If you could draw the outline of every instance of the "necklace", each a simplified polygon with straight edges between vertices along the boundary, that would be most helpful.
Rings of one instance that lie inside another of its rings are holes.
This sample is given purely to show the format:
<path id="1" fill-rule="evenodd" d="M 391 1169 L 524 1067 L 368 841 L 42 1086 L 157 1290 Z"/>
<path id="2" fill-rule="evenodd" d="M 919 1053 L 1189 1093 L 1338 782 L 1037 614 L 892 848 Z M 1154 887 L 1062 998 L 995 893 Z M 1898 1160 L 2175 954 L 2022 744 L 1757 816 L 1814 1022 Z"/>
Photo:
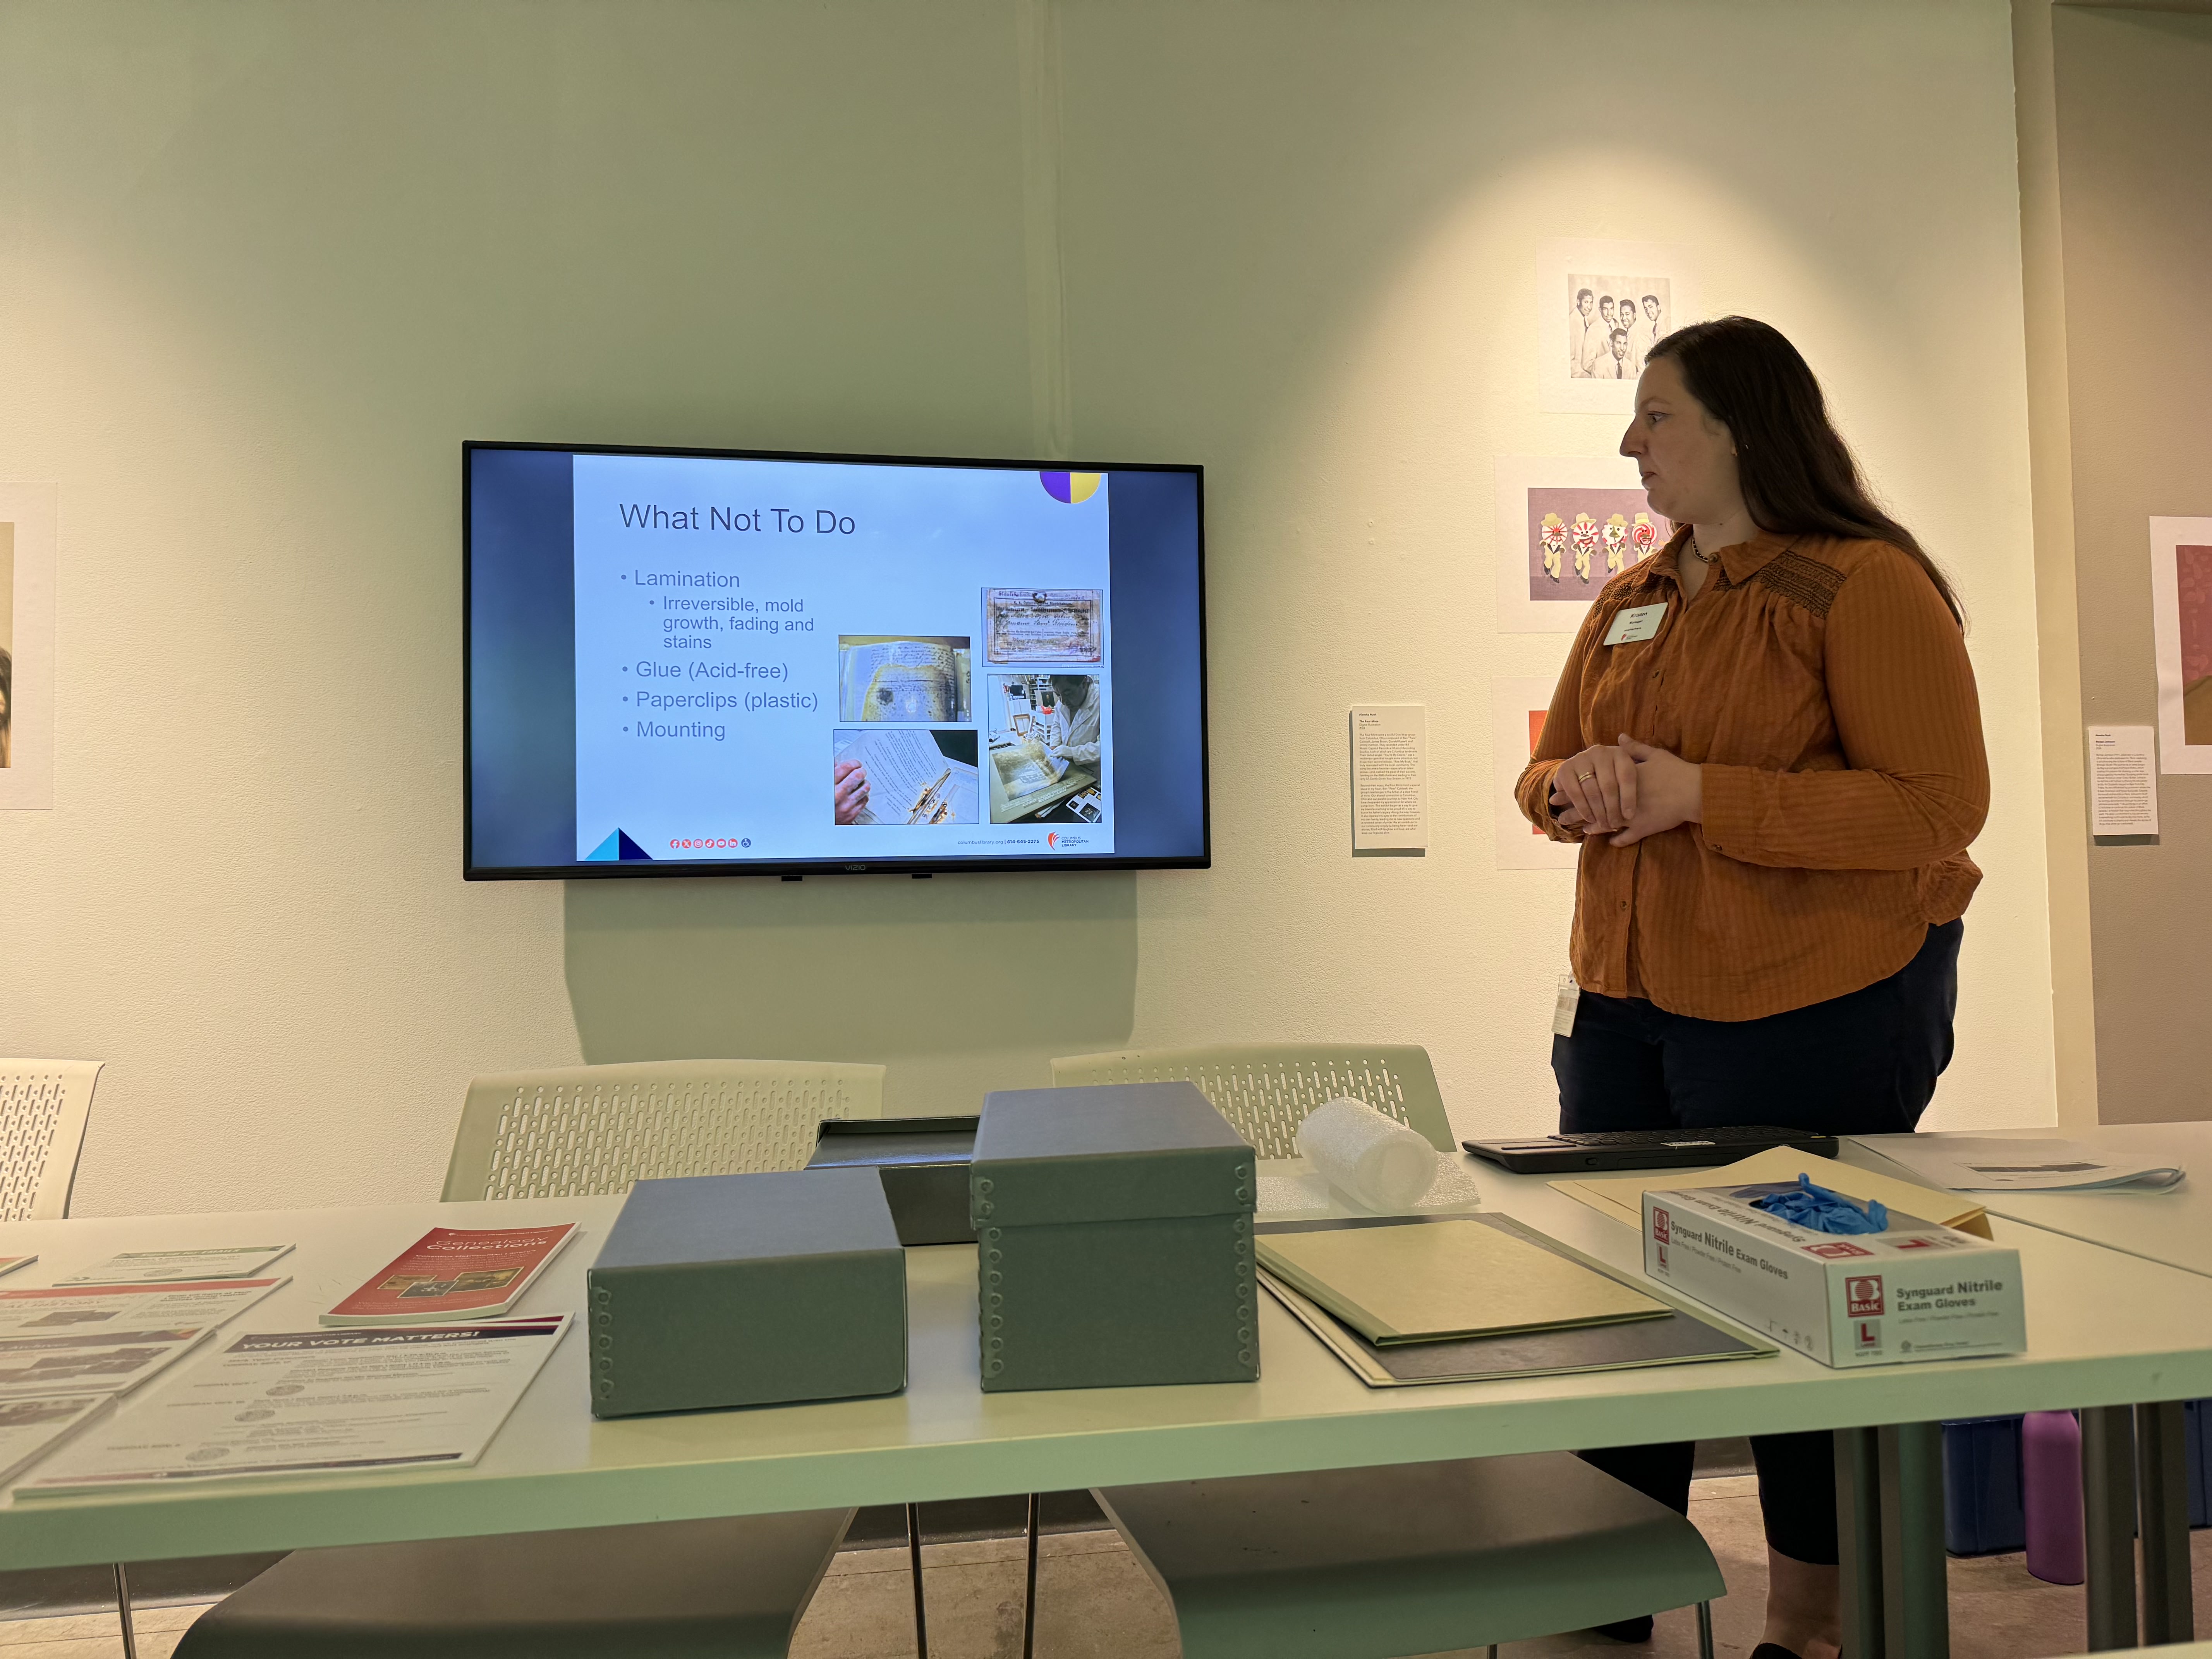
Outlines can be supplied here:
<path id="1" fill-rule="evenodd" d="M 1710 566 L 1717 562 L 1717 556 L 1710 556 L 1704 553 L 1693 530 L 1691 540 L 1691 550 L 1693 556 L 1702 563 Z"/>

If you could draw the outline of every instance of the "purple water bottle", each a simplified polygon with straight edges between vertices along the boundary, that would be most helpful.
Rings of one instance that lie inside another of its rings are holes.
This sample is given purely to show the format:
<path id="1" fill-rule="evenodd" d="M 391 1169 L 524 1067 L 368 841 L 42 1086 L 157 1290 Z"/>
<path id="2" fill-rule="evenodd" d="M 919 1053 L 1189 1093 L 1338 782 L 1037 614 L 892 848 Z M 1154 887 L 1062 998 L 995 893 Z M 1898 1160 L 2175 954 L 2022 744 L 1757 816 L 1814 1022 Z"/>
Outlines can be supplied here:
<path id="1" fill-rule="evenodd" d="M 2027 1414 L 2022 1424 L 2022 1473 L 2026 1534 L 2026 1565 L 2032 1575 L 2047 1583 L 2071 1585 L 2083 1583 L 2086 1576 L 2080 1426 L 2069 1412 L 2039 1412 Z"/>

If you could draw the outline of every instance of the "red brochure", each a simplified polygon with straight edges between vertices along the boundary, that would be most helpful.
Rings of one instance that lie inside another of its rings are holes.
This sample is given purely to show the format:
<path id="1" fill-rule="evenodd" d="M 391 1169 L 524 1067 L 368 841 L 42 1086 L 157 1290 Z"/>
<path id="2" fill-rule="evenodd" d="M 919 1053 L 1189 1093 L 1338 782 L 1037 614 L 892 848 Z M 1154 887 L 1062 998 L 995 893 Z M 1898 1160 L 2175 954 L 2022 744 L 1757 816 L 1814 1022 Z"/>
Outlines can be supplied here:
<path id="1" fill-rule="evenodd" d="M 576 1233 L 575 1223 L 537 1228 L 470 1231 L 440 1228 L 432 1230 L 319 1319 L 325 1326 L 378 1326 L 501 1316 L 516 1304 L 544 1267 Z"/>

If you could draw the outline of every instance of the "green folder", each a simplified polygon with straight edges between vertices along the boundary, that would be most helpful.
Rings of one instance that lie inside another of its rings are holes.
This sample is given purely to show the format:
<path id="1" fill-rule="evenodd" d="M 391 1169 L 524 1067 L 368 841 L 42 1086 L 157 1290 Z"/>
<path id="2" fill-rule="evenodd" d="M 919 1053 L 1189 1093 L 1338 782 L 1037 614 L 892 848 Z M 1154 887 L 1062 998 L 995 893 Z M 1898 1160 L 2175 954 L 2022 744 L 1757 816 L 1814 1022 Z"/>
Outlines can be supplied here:
<path id="1" fill-rule="evenodd" d="M 1663 1318 L 1672 1310 L 1641 1291 L 1504 1231 L 1480 1225 L 1430 1225 L 1416 1224 L 1261 1235 L 1255 1240 L 1259 1265 L 1379 1346 Z"/>

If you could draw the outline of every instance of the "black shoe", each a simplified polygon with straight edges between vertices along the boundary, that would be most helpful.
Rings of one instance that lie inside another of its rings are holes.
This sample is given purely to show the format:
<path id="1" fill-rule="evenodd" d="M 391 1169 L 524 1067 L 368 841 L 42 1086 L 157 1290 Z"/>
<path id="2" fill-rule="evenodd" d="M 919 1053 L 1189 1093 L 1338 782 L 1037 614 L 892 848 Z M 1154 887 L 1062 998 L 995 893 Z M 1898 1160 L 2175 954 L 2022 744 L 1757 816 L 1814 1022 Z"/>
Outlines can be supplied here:
<path id="1" fill-rule="evenodd" d="M 1750 1659 L 1800 1659 L 1800 1656 L 1778 1644 L 1762 1642 L 1753 1650 Z"/>
<path id="2" fill-rule="evenodd" d="M 1644 1644 L 1650 1642 L 1653 1635 L 1654 1623 L 1652 1615 L 1642 1615 L 1637 1617 L 1589 1627 L 1595 1632 L 1626 1644 Z"/>

